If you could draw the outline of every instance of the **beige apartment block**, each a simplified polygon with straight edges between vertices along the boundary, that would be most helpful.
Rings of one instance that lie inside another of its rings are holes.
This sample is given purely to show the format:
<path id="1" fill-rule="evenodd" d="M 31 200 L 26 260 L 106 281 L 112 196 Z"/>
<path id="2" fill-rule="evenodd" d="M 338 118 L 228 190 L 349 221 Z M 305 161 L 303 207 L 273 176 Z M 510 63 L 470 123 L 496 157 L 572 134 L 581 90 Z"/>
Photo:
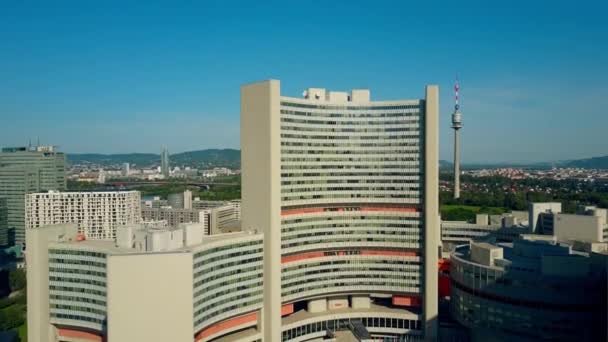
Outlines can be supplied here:
<path id="1" fill-rule="evenodd" d="M 141 219 L 141 200 L 139 191 L 114 191 L 92 192 L 66 192 L 51 191 L 47 192 L 27 194 L 25 198 L 25 214 L 26 230 L 32 229 L 48 225 L 68 223 L 77 223 L 80 232 L 88 239 L 109 240 L 115 239 L 117 227 L 126 225 L 139 223 Z"/>

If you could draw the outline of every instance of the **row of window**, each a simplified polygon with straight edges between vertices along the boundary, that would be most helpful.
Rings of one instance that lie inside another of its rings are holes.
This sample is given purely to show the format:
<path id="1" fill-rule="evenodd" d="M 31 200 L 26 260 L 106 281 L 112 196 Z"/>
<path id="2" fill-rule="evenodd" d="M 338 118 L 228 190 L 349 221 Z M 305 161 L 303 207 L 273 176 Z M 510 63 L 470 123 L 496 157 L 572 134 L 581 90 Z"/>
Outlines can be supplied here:
<path id="1" fill-rule="evenodd" d="M 105 287 L 107 282 L 103 281 L 94 280 L 86 278 L 73 278 L 57 276 L 51 276 L 53 275 L 49 276 L 49 281 L 68 283 L 82 284 L 93 285 L 103 287 Z"/>
<path id="2" fill-rule="evenodd" d="M 357 156 L 361 155 L 362 156 L 369 155 L 380 156 L 385 155 L 389 156 L 394 155 L 406 155 L 419 154 L 421 151 L 417 148 L 411 148 L 409 149 L 385 150 L 374 149 L 370 150 L 353 150 L 349 149 L 345 150 L 315 149 L 282 149 L 281 154 L 283 157 L 295 155 L 295 156 L 300 155 L 314 156 L 319 155 L 321 156 L 326 155 L 330 155 L 349 156 L 353 155 Z"/>
<path id="3" fill-rule="evenodd" d="M 49 248 L 49 255 L 66 255 L 83 256 L 87 256 L 105 259 L 107 254 L 98 252 L 82 250 L 57 249 L 55 249 L 51 248 L 50 250 Z"/>
<path id="4" fill-rule="evenodd" d="M 362 120 L 353 121 L 337 120 L 309 119 L 296 118 L 292 118 L 287 115 L 282 116 L 280 121 L 283 123 L 310 124 L 313 125 L 333 125 L 342 126 L 340 125 L 349 126 L 380 126 L 401 125 L 405 126 L 413 124 L 417 124 L 421 121 L 416 117 L 406 118 L 399 120 L 370 120 L 366 121 Z"/>
<path id="5" fill-rule="evenodd" d="M 103 262 L 99 262 L 79 259 L 72 260 L 70 259 L 59 258 L 55 258 L 49 257 L 49 264 L 67 264 L 83 266 L 91 266 L 103 268 L 105 269 L 107 263 Z"/>
<path id="6" fill-rule="evenodd" d="M 244 250 L 227 254 L 218 253 L 217 255 L 199 260 L 194 263 L 194 269 L 220 260 L 227 260 L 235 258 L 246 255 L 251 255 L 263 252 L 261 248 Z M 234 245 L 232 249 L 238 249 L 246 247 L 262 245 L 260 241 L 256 241 L 256 243 L 248 246 L 244 246 Z"/>
<path id="7" fill-rule="evenodd" d="M 89 276 L 105 277 L 107 273 L 103 272 L 95 271 L 87 269 L 79 269 L 63 268 L 51 267 L 53 266 L 49 267 L 49 272 L 52 273 L 57 272 L 55 273 L 70 274 L 75 274 Z"/>
<path id="8" fill-rule="evenodd" d="M 106 307 L 106 301 L 104 300 L 95 299 L 86 297 L 78 296 L 60 295 L 52 294 L 48 297 L 53 301 L 69 301 L 87 303 L 93 304 Z"/>
<path id="9" fill-rule="evenodd" d="M 282 173 L 285 170 L 314 170 L 318 169 L 323 170 L 329 169 L 340 170 L 348 170 L 348 171 L 360 169 L 378 169 L 382 170 L 397 169 L 401 170 L 410 168 L 413 171 L 418 169 L 419 162 L 404 162 L 397 164 L 380 164 L 380 165 L 372 163 L 368 164 L 355 164 L 351 165 L 339 164 L 324 164 L 320 165 L 310 164 L 281 165 Z"/>
<path id="10" fill-rule="evenodd" d="M 217 264 L 216 266 L 210 267 L 204 267 L 196 270 L 198 271 L 195 273 L 195 277 L 199 275 L 201 272 L 210 274 L 216 271 L 228 268 L 234 266 L 242 265 L 251 263 L 262 262 L 262 257 L 260 253 L 260 256 L 253 257 L 248 259 L 241 260 L 237 260 L 230 262 Z M 216 279 L 223 276 L 223 274 L 219 274 L 210 279 Z M 203 266 L 206 264 L 203 262 L 198 266 Z"/>
<path id="11" fill-rule="evenodd" d="M 319 133 L 323 132 L 336 133 L 380 133 L 403 132 L 419 132 L 420 130 L 417 123 L 413 125 L 403 125 L 396 127 L 385 126 L 376 128 L 368 127 L 363 126 L 365 125 L 359 125 L 358 124 L 359 128 L 352 127 L 346 128 L 347 127 L 338 128 L 332 127 L 328 128 L 324 128 L 301 126 L 296 126 L 282 125 L 280 129 L 284 132 L 290 131 L 299 132 L 314 132 Z"/>
<path id="12" fill-rule="evenodd" d="M 263 277 L 261 270 L 257 273 L 252 275 L 237 278 L 206 287 L 203 287 L 195 293 L 195 298 L 199 295 L 205 295 L 195 302 L 195 306 L 197 306 L 209 299 L 210 296 L 216 297 L 234 292 L 239 290 L 245 287 L 252 287 L 258 285 L 245 285 L 238 287 L 232 288 L 224 291 L 218 292 L 213 292 L 214 290 L 236 284 L 244 284 L 251 280 L 259 279 Z M 208 283 L 208 280 L 204 281 L 196 282 L 200 286 L 205 283 Z M 260 285 L 261 283 L 255 283 Z M 195 285 L 195 289 L 197 288 Z"/>
<path id="13" fill-rule="evenodd" d="M 329 273 L 334 277 L 320 279 L 342 279 L 342 276 L 334 276 L 342 272 L 360 272 L 361 278 L 370 277 L 370 274 L 374 274 L 391 273 L 399 275 L 399 279 L 406 279 L 409 277 L 410 279 L 419 280 L 420 275 L 419 272 L 419 267 L 412 265 L 412 269 L 400 267 L 393 268 L 381 267 L 381 265 L 373 265 L 365 267 L 353 267 L 345 268 L 341 267 L 329 268 L 309 268 L 304 272 L 296 273 L 292 272 L 281 276 L 282 282 L 287 283 L 291 280 L 299 278 L 305 278 L 309 281 L 317 281 L 321 278 L 315 276 L 321 275 Z M 407 274 L 410 276 L 403 276 Z"/>
<path id="14" fill-rule="evenodd" d="M 409 237 L 418 241 L 421 234 L 421 231 L 411 231 L 403 230 L 397 231 L 375 230 L 330 230 L 332 231 L 303 232 L 299 234 L 295 235 L 282 236 L 283 246 L 287 246 L 293 240 L 302 240 L 315 237 L 323 238 L 325 236 L 333 238 L 324 241 L 335 241 L 336 237 L 346 236 L 347 239 L 349 236 L 375 237 L 383 235 L 390 239 L 393 238 L 395 242 L 404 240 L 399 237 Z"/>
<path id="15" fill-rule="evenodd" d="M 312 323 L 287 330 L 282 332 L 282 340 L 287 341 L 311 334 L 323 331 L 334 332 L 342 330 L 349 330 L 351 326 L 352 322 L 361 323 L 367 327 L 383 328 L 402 329 L 421 331 L 422 327 L 421 321 L 417 320 L 412 320 L 392 318 L 376 317 L 364 317 L 362 318 L 353 318 L 335 319 L 319 322 Z M 398 340 L 409 341 L 404 335 L 403 339 Z"/>
<path id="16" fill-rule="evenodd" d="M 195 327 L 204 322 L 214 318 L 222 314 L 237 310 L 242 309 L 253 306 L 256 306 L 261 304 L 263 300 L 262 295 L 262 291 L 260 291 L 257 298 L 247 301 L 243 301 L 235 300 L 235 304 L 223 308 L 209 313 L 203 317 L 204 310 L 197 310 L 195 313 Z"/>
<path id="17" fill-rule="evenodd" d="M 334 105 L 312 104 L 306 104 L 291 102 L 281 101 L 279 105 L 283 106 L 300 108 L 319 109 L 342 110 L 395 110 L 416 109 L 420 110 L 422 107 L 422 99 L 419 104 L 387 105 L 380 104 L 376 105 L 358 105 L 360 106 L 352 105 Z"/>
<path id="18" fill-rule="evenodd" d="M 84 321 L 102 325 L 105 323 L 105 319 L 101 319 L 87 316 L 83 316 L 74 314 L 67 314 L 51 312 L 50 317 L 61 319 L 73 320 L 80 321 Z"/>
<path id="19" fill-rule="evenodd" d="M 195 280 L 194 285 L 195 292 L 194 297 L 200 296 L 204 293 L 208 293 L 218 288 L 238 283 L 257 278 L 262 277 L 262 270 L 261 266 L 257 265 L 256 266 L 244 267 L 238 268 L 228 272 L 224 272 L 219 275 L 211 277 L 203 277 L 208 272 L 199 272 L 194 275 Z M 231 277 L 238 274 L 244 274 L 258 270 L 258 273 L 233 279 L 228 279 Z M 203 285 L 208 284 L 218 279 L 222 279 L 226 277 L 226 280 L 222 282 L 218 282 L 217 284 L 203 287 Z"/>
<path id="20" fill-rule="evenodd" d="M 286 142 L 292 139 L 320 140 L 376 140 L 380 141 L 385 140 L 394 140 L 419 139 L 421 135 L 417 134 L 393 135 L 392 134 L 382 135 L 318 135 L 297 134 L 285 133 L 281 133 L 281 140 Z"/>
<path id="21" fill-rule="evenodd" d="M 254 241 L 249 241 L 241 243 L 227 245 L 203 250 L 194 254 L 194 259 L 205 258 L 203 257 L 209 256 L 216 253 L 220 253 L 227 250 L 232 250 L 237 248 L 253 246 L 261 244 L 261 240 L 252 240 Z M 205 259 L 208 260 L 210 259 Z"/>
<path id="22" fill-rule="evenodd" d="M 324 158 L 316 157 L 282 157 L 281 160 L 282 163 L 295 163 L 299 162 L 308 163 L 318 163 L 322 162 L 331 163 L 335 162 L 364 163 L 376 162 L 381 163 L 397 162 L 401 162 L 420 161 L 421 159 L 418 154 L 414 153 L 409 156 L 390 157 L 386 156 L 366 157 L 357 158 L 341 157 L 343 158 L 335 157 L 328 157 Z"/>
<path id="23" fill-rule="evenodd" d="M 284 196 L 280 199 L 283 201 L 312 200 L 331 199 L 355 199 L 364 198 L 371 199 L 369 198 L 384 199 L 408 199 L 417 200 L 421 198 L 420 193 L 406 194 L 395 194 L 390 192 L 385 194 L 365 193 L 363 194 L 359 193 L 355 193 L 337 194 L 329 192 L 328 194 L 303 195 L 289 196 Z M 419 201 L 412 201 L 417 203 Z"/>
<path id="24" fill-rule="evenodd" d="M 416 216 L 411 216 L 411 214 L 418 214 L 416 213 L 403 213 L 397 214 L 389 209 L 385 212 L 362 212 L 359 207 L 347 208 L 337 208 L 333 211 L 328 208 L 318 216 L 310 217 L 286 218 L 281 219 L 282 225 L 285 226 L 292 224 L 306 223 L 308 222 L 313 223 L 328 222 L 326 223 L 339 222 L 358 222 L 385 223 L 392 221 L 396 223 L 415 223 L 420 221 Z M 340 214 L 340 216 L 334 216 L 336 212 Z"/>
<path id="25" fill-rule="evenodd" d="M 406 238 L 397 239 L 399 238 L 388 238 L 371 236 L 365 237 L 360 237 L 356 236 L 343 238 L 333 238 L 298 241 L 294 243 L 285 243 L 280 246 L 285 249 L 296 247 L 301 247 L 320 244 L 322 245 L 334 243 L 350 243 L 355 244 L 360 242 L 365 243 L 365 242 L 380 243 L 401 243 L 405 244 L 404 247 L 418 248 L 418 247 L 422 241 L 420 235 L 413 235 Z"/>
<path id="26" fill-rule="evenodd" d="M 300 185 L 311 185 L 346 184 L 410 184 L 413 186 L 419 186 L 420 182 L 418 179 L 334 179 L 320 180 L 284 180 L 280 183 L 284 187 Z"/>
<path id="27" fill-rule="evenodd" d="M 387 279 L 379 279 L 375 281 L 365 281 L 358 276 L 359 281 L 355 282 L 347 282 L 349 279 L 340 279 L 333 283 L 329 283 L 325 281 L 316 282 L 306 281 L 303 283 L 310 283 L 313 285 L 297 288 L 291 288 L 296 285 L 292 285 L 283 288 L 282 296 L 290 300 L 297 296 L 298 298 L 306 296 L 308 292 L 319 291 L 320 289 L 323 294 L 333 292 L 345 292 L 343 288 L 351 286 L 365 288 L 366 291 L 382 291 L 379 287 L 386 288 L 390 288 L 391 292 L 395 289 L 402 289 L 406 287 L 410 289 L 420 289 L 420 282 L 408 283 L 406 284 L 401 278 L 397 278 L 392 282 Z"/>
<path id="28" fill-rule="evenodd" d="M 303 142 L 293 141 L 281 141 L 281 146 L 302 147 L 313 147 L 317 148 L 322 147 L 332 148 L 334 150 L 338 150 L 341 148 L 355 150 L 363 150 L 363 148 L 374 148 L 395 147 L 399 148 L 406 147 L 420 147 L 421 145 L 419 139 L 414 140 L 416 141 L 398 142 L 371 142 L 367 143 L 341 142 L 315 142 L 307 141 Z"/>
<path id="29" fill-rule="evenodd" d="M 106 313 L 105 310 L 101 310 L 94 308 L 74 305 L 70 305 L 60 304 L 51 303 L 50 305 L 50 309 L 64 310 L 76 312 L 88 313 L 100 315 L 105 316 Z"/>
<path id="30" fill-rule="evenodd" d="M 54 291 L 59 291 L 68 292 L 79 293 L 96 295 L 106 297 L 106 293 L 105 289 L 104 291 L 93 289 L 70 286 L 50 285 L 49 286 L 49 290 Z"/>
<path id="31" fill-rule="evenodd" d="M 376 265 L 393 265 L 397 266 L 406 265 L 415 265 L 420 266 L 422 262 L 414 260 L 395 260 L 382 258 L 376 259 L 368 259 L 366 255 L 366 258 L 351 258 L 339 260 L 334 260 L 316 261 L 311 258 L 312 262 L 291 266 L 283 267 L 282 269 L 284 273 L 288 273 L 304 269 L 308 269 L 313 267 L 334 266 L 332 265 L 341 266 L 340 269 L 344 269 L 360 265 L 370 265 L 370 267 Z M 345 255 L 359 255 L 361 251 L 355 250 L 350 254 L 349 251 L 339 252 Z"/>

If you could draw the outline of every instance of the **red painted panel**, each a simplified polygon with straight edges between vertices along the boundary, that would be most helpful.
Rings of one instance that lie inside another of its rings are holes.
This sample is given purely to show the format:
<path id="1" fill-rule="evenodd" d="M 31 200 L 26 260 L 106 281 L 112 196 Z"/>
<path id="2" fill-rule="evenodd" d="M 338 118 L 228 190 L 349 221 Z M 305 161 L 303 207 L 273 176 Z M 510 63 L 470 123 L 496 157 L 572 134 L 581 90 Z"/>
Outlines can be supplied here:
<path id="1" fill-rule="evenodd" d="M 75 338 L 82 339 L 90 341 L 99 341 L 99 342 L 103 341 L 103 337 L 102 335 L 84 331 L 64 328 L 58 328 L 57 331 L 59 336 L 64 337 L 71 338 Z"/>
<path id="2" fill-rule="evenodd" d="M 441 274 L 440 273 L 438 280 L 438 286 L 439 296 L 442 297 L 446 297 L 450 295 L 450 289 L 451 291 L 450 284 L 450 279 L 449 275 Z"/>
<path id="3" fill-rule="evenodd" d="M 288 304 L 284 304 L 282 307 L 281 311 L 281 315 L 284 316 L 291 314 L 294 312 L 294 304 L 292 303 Z"/>
<path id="4" fill-rule="evenodd" d="M 393 295 L 392 298 L 392 304 L 396 306 L 418 307 L 422 306 L 421 305 L 421 301 L 420 297 L 416 296 L 405 296 Z"/>
<path id="5" fill-rule="evenodd" d="M 281 259 L 282 264 L 298 261 L 329 256 L 359 255 L 366 255 L 389 256 L 393 256 L 412 257 L 419 256 L 419 253 L 414 251 L 404 251 L 382 250 L 363 250 L 353 251 L 354 250 L 347 251 L 337 251 L 332 251 L 318 252 L 307 252 L 303 253 L 284 256 Z"/>
<path id="6" fill-rule="evenodd" d="M 201 340 L 206 337 L 213 335 L 219 332 L 245 324 L 249 323 L 256 322 L 258 318 L 257 311 L 246 315 L 236 317 L 223 321 L 217 323 L 207 327 L 199 332 L 194 339 L 197 341 Z"/>
<path id="7" fill-rule="evenodd" d="M 368 211 L 375 212 L 382 211 L 397 212 L 401 212 L 414 213 L 420 211 L 416 208 L 392 207 L 363 207 L 362 206 L 361 211 Z"/>
<path id="8" fill-rule="evenodd" d="M 439 271 L 441 272 L 445 272 L 449 273 L 450 265 L 450 260 L 448 259 L 439 259 L 438 266 Z"/>
<path id="9" fill-rule="evenodd" d="M 325 256 L 324 252 L 306 252 L 308 253 L 304 253 L 286 256 L 282 257 L 281 260 L 282 263 L 287 263 L 308 259 L 317 258 Z"/>

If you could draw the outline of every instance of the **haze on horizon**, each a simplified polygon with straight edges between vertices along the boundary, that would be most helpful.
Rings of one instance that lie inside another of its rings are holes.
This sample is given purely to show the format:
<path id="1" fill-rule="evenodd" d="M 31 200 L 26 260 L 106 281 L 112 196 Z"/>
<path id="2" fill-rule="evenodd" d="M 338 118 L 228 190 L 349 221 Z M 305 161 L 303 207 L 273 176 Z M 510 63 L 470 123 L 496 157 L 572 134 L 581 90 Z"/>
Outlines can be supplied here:
<path id="1" fill-rule="evenodd" d="M 461 108 L 465 119 L 462 134 L 462 163 L 525 162 L 553 161 L 608 155 L 608 140 L 605 131 L 608 126 L 608 59 L 606 2 L 595 1 L 577 5 L 561 0 L 550 4 L 518 1 L 488 5 L 481 1 L 458 1 L 437 7 L 420 1 L 414 5 L 393 1 L 380 1 L 365 5 L 338 1 L 313 1 L 305 7 L 302 3 L 211 1 L 180 7 L 173 3 L 155 4 L 62 2 L 40 4 L 34 9 L 27 3 L 3 2 L 0 7 L 0 146 L 26 145 L 29 139 L 59 146 L 64 152 L 101 153 L 159 152 L 166 145 L 172 153 L 210 148 L 239 148 L 239 93 L 241 84 L 272 78 L 279 79 L 288 96 L 299 96 L 306 87 L 321 87 L 333 90 L 371 89 L 372 99 L 422 98 L 425 84 L 439 84 L 441 93 L 440 159 L 451 160 L 453 134 L 449 124 L 453 105 L 452 86 L 457 73 L 461 83 Z"/>

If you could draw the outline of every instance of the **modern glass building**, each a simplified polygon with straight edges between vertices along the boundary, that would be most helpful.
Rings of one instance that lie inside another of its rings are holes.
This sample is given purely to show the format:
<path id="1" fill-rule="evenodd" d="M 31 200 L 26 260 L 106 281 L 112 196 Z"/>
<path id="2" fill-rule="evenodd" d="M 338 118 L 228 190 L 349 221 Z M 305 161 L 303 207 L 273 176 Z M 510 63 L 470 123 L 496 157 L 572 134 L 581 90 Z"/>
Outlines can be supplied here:
<path id="1" fill-rule="evenodd" d="M 266 237 L 264 251 L 265 286 L 263 326 L 265 341 L 302 341 L 314 339 L 331 339 L 335 334 L 350 333 L 391 341 L 434 339 L 436 335 L 437 295 L 437 266 L 439 239 L 437 152 L 438 138 L 438 87 L 427 86 L 424 99 L 385 101 L 371 101 L 369 90 L 353 90 L 349 93 L 309 88 L 302 98 L 282 96 L 279 81 L 272 80 L 243 86 L 241 90 L 242 204 L 243 227 L 263 230 Z"/>
<path id="2" fill-rule="evenodd" d="M 52 146 L 39 146 L 32 148 L 25 147 L 9 148 L 3 148 L 0 154 L 0 196 L 7 199 L 8 228 L 0 232 L 0 244 L 13 243 L 22 244 L 25 239 L 25 216 L 24 212 L 25 202 L 25 195 L 32 192 L 66 189 L 65 168 L 65 154 L 55 151 Z M 9 235 L 14 237 L 14 241 L 9 241 Z"/>

